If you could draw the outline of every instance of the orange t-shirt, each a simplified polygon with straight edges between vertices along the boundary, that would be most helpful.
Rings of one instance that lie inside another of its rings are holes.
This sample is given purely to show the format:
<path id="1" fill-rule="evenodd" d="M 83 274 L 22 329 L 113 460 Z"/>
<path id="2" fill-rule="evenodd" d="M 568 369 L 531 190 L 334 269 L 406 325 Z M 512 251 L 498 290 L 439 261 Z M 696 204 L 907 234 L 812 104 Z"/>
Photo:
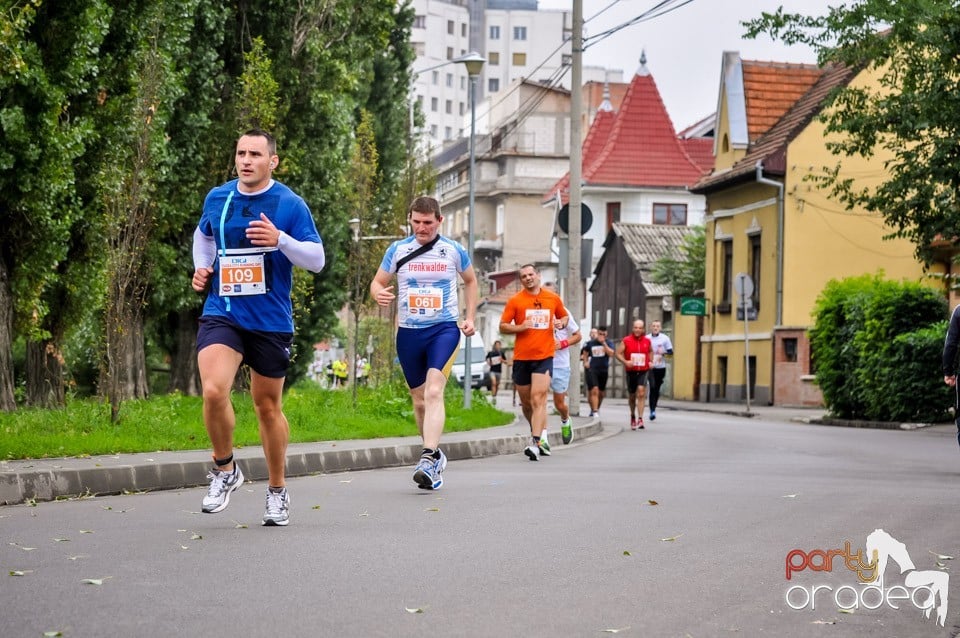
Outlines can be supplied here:
<path id="1" fill-rule="evenodd" d="M 528 318 L 532 318 L 535 326 L 516 334 L 513 355 L 514 360 L 540 360 L 554 357 L 555 345 L 553 326 L 553 320 L 567 316 L 567 312 L 559 296 L 542 288 L 538 294 L 534 295 L 524 289 L 509 299 L 501 316 L 501 323 L 523 324 Z"/>

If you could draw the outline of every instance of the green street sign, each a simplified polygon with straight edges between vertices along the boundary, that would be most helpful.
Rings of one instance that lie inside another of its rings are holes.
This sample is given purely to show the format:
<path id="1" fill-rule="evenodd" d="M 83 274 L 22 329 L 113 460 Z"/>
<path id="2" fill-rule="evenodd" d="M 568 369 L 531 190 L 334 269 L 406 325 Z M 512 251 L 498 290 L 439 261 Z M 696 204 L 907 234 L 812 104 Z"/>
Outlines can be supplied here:
<path id="1" fill-rule="evenodd" d="M 706 316 L 706 299 L 702 297 L 680 297 L 680 315 Z"/>

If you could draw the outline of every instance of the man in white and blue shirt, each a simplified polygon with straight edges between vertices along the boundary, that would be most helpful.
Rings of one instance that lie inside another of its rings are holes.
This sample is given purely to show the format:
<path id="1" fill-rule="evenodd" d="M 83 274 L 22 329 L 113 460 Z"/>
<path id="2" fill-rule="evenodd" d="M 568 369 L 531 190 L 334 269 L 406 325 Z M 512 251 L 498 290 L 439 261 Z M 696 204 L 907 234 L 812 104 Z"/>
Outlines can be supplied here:
<path id="1" fill-rule="evenodd" d="M 413 233 L 410 237 L 394 242 L 387 250 L 370 287 L 370 293 L 380 306 L 388 306 L 396 300 L 398 308 L 397 354 L 413 401 L 415 418 L 423 441 L 423 450 L 413 478 L 421 489 L 438 490 L 443 484 L 442 474 L 447 459 L 439 447 L 445 420 L 444 390 L 460 339 L 460 332 L 469 337 L 475 333 L 474 322 L 478 296 L 478 282 L 469 256 L 462 245 L 438 234 L 443 217 L 438 203 L 433 197 L 417 197 L 410 206 L 408 218 Z M 463 280 L 465 288 L 465 318 L 459 327 L 458 277 Z M 397 283 L 396 294 L 391 281 L 395 275 Z"/>

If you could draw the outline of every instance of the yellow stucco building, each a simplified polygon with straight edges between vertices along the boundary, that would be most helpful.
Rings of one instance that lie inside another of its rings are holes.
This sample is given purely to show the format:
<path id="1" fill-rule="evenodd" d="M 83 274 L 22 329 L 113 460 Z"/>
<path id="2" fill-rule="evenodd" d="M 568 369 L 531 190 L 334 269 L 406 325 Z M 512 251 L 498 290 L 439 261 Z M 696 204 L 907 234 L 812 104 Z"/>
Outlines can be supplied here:
<path id="1" fill-rule="evenodd" d="M 891 231 L 880 216 L 860 210 L 848 210 L 811 179 L 840 162 L 840 178 L 853 178 L 859 188 L 884 180 L 882 157 L 837 158 L 827 151 L 824 126 L 816 119 L 830 90 L 844 85 L 871 81 L 870 74 L 836 66 L 819 69 L 805 65 L 766 65 L 763 83 L 772 98 L 786 94 L 788 88 L 801 93 L 768 128 L 750 125 L 759 116 L 762 90 L 749 86 L 752 72 L 736 53 L 726 53 L 718 105 L 715 169 L 691 190 L 707 197 L 706 238 L 706 282 L 707 314 L 702 320 L 702 334 L 697 334 L 696 318 L 686 316 L 677 325 L 677 340 L 699 340 L 699 360 L 691 365 L 675 365 L 677 397 L 711 401 L 746 402 L 748 386 L 752 403 L 782 405 L 820 405 L 823 400 L 815 382 L 807 333 L 816 299 L 829 280 L 882 271 L 887 279 L 924 281 L 937 286 L 914 257 L 914 246 L 904 239 L 884 240 Z M 748 275 L 754 290 L 746 296 L 737 293 L 745 287 L 743 275 Z M 744 322 L 737 311 L 745 302 L 752 320 Z M 686 387 L 693 396 L 683 396 Z"/>

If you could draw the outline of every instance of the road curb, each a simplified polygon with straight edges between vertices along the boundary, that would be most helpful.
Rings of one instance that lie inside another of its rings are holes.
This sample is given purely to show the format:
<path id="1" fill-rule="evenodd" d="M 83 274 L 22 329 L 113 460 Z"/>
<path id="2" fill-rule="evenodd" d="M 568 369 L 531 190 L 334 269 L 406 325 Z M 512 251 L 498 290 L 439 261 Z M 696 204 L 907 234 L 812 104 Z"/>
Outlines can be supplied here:
<path id="1" fill-rule="evenodd" d="M 148 460 L 142 463 L 82 468 L 30 468 L 0 472 L 0 505 L 19 504 L 32 501 L 48 501 L 68 498 L 184 488 L 206 484 L 210 463 L 206 455 L 192 454 L 192 460 Z M 286 477 L 293 477 L 413 465 L 419 457 L 422 450 L 421 442 L 381 445 L 370 439 L 370 445 L 348 449 L 319 449 L 315 451 L 296 451 L 288 453 Z M 498 436 L 484 436 L 485 430 L 477 430 L 478 437 L 473 439 L 444 441 L 442 447 L 449 460 L 462 460 L 506 454 L 520 453 L 529 440 L 521 433 Z M 265 480 L 269 474 L 260 447 L 237 449 L 235 453 L 247 480 Z M 605 432 L 599 418 L 574 428 L 575 439 L 568 447 L 597 440 Z M 549 432 L 551 446 L 562 447 L 560 432 Z"/>

